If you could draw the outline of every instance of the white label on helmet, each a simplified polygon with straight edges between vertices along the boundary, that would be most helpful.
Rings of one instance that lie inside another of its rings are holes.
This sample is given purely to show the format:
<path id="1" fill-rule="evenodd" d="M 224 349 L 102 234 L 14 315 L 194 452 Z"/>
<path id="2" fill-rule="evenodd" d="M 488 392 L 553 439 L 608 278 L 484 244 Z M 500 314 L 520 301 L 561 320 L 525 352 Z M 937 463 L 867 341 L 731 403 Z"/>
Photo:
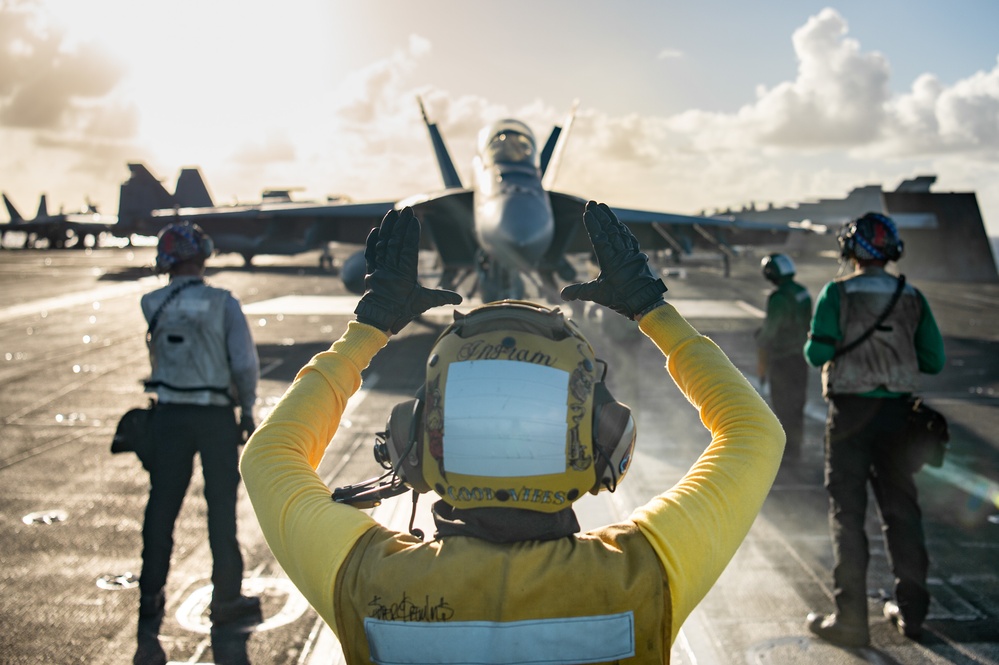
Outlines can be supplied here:
<path id="1" fill-rule="evenodd" d="M 482 360 L 454 363 L 449 366 L 444 401 L 444 468 L 446 472 L 490 477 L 533 476 L 565 472 L 566 465 L 567 406 L 569 373 L 563 370 L 529 363 L 504 360 Z"/>

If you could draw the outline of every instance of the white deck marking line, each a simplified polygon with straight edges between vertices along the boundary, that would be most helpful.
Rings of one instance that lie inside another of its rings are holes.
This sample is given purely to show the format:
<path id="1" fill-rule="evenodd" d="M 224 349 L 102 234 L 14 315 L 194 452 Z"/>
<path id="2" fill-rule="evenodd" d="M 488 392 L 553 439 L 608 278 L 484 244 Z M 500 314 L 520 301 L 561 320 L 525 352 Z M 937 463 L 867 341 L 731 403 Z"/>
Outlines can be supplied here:
<path id="1" fill-rule="evenodd" d="M 34 316 L 44 311 L 51 311 L 127 295 L 140 291 L 145 291 L 151 286 L 160 282 L 160 277 L 150 276 L 133 281 L 103 286 L 86 291 L 77 292 L 40 300 L 34 300 L 0 309 L 0 323 L 26 316 Z"/>

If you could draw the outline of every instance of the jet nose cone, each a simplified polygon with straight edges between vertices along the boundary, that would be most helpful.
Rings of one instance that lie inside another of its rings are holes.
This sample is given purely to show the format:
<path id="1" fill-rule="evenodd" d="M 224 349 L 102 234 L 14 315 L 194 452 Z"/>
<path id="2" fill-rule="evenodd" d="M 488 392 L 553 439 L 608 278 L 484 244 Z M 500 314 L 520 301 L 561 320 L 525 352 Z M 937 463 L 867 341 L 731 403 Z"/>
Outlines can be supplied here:
<path id="1" fill-rule="evenodd" d="M 497 222 L 492 228 L 490 235 L 491 242 L 499 253 L 509 254 L 511 259 L 516 258 L 518 263 L 535 266 L 548 249 L 552 241 L 554 230 L 554 225 L 550 209 L 540 197 L 522 197 L 509 197 L 500 208 Z"/>

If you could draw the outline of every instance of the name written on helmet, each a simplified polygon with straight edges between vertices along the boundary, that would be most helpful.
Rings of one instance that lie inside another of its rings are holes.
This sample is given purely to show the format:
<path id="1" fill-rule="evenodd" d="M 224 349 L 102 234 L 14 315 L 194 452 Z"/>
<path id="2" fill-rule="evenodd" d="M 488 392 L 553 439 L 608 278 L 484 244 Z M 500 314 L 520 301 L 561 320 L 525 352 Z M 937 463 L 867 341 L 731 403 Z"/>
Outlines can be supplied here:
<path id="1" fill-rule="evenodd" d="M 466 343 L 457 352 L 457 361 L 480 360 L 493 360 L 500 359 L 520 361 L 552 367 L 558 360 L 547 353 L 517 346 L 516 341 L 511 337 L 507 337 L 499 344 L 490 344 L 480 340 L 476 340 Z"/>
<path id="2" fill-rule="evenodd" d="M 535 504 L 550 504 L 559 505 L 566 504 L 568 500 L 566 492 L 562 491 L 528 487 L 500 489 L 496 489 L 488 487 L 471 487 L 448 485 L 443 493 L 448 499 L 458 502 L 481 501 L 503 501 L 511 505 L 528 503 Z"/>

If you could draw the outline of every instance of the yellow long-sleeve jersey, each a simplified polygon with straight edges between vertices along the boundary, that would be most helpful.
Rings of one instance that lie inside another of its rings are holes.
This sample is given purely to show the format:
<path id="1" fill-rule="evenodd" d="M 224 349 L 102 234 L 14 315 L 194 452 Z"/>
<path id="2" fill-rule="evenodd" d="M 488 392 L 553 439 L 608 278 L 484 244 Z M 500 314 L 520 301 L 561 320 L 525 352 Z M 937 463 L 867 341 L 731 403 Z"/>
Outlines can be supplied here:
<path id="1" fill-rule="evenodd" d="M 701 335 L 667 303 L 642 318 L 640 328 L 665 354 L 667 370 L 713 436 L 710 444 L 680 482 L 635 510 L 624 522 L 563 539 L 506 544 L 490 543 L 462 535 L 427 543 L 383 527 L 362 510 L 330 501 L 330 490 L 314 472 L 336 430 L 349 397 L 361 386 L 361 372 L 389 339 L 379 330 L 353 321 L 332 348 L 312 358 L 246 446 L 241 463 L 244 482 L 268 544 L 283 569 L 340 639 L 348 662 L 466 662 L 470 651 L 481 650 L 495 660 L 499 653 L 510 662 L 668 662 L 670 647 L 685 619 L 718 578 L 751 527 L 773 482 L 783 451 L 785 433 L 758 393 L 711 340 Z"/>

